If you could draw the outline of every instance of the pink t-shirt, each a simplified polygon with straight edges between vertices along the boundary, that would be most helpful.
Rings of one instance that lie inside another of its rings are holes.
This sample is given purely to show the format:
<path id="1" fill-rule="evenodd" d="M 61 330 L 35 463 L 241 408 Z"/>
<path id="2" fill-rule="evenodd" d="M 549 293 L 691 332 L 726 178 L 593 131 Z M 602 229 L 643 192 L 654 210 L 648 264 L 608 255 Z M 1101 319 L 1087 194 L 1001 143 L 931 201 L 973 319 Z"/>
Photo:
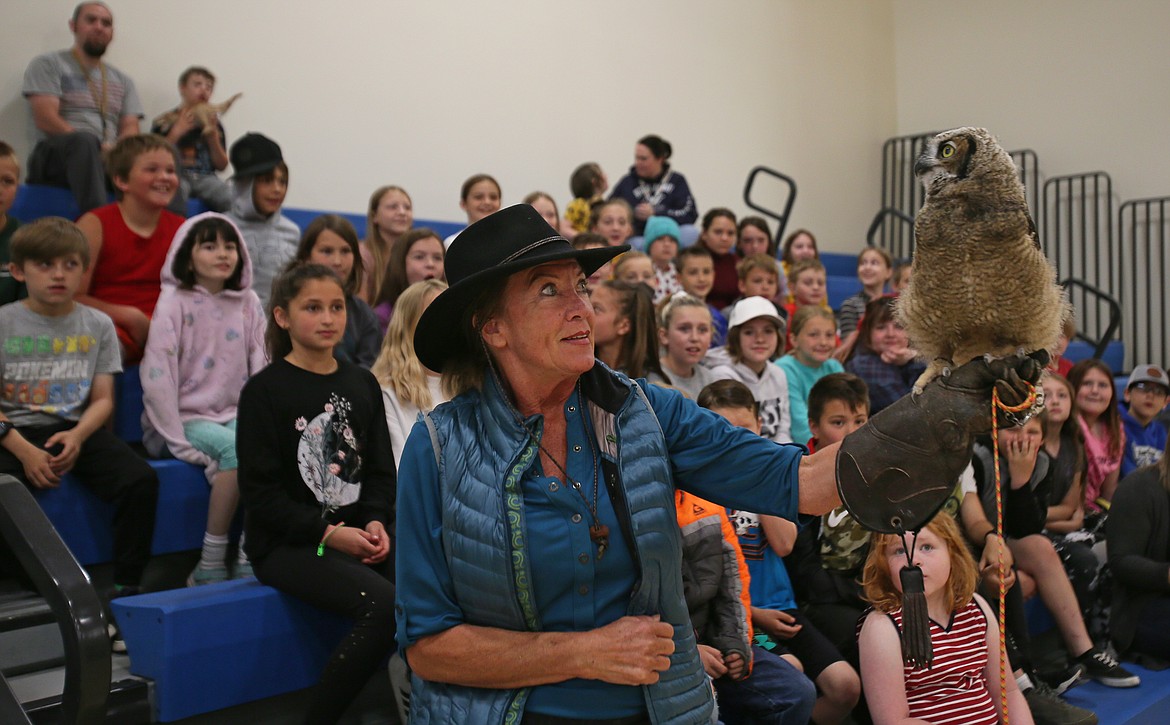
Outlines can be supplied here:
<path id="1" fill-rule="evenodd" d="M 1106 429 L 1104 436 L 1096 437 L 1079 415 L 1077 419 L 1084 437 L 1087 468 L 1085 479 L 1085 507 L 1087 511 L 1100 511 L 1101 507 L 1095 502 L 1101 495 L 1102 484 L 1109 475 L 1120 468 L 1124 446 L 1124 429 L 1118 429 L 1121 439 L 1117 455 L 1110 455 L 1109 451 L 1111 440 Z"/>

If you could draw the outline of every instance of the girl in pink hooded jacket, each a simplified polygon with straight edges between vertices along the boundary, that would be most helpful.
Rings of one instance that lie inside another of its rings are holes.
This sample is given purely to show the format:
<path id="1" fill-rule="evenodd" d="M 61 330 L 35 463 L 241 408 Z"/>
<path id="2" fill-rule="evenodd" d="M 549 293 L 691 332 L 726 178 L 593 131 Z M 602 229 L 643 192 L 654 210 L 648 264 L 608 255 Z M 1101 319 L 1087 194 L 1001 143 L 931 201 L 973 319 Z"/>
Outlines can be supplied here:
<path id="1" fill-rule="evenodd" d="M 264 341 L 265 315 L 257 294 L 251 289 L 252 265 L 238 228 L 222 214 L 206 213 L 187 220 L 176 233 L 160 276 L 162 288 L 151 324 L 140 372 L 144 394 L 144 444 L 153 456 L 169 455 L 204 467 L 212 488 L 201 560 L 186 582 L 191 586 L 228 579 L 226 557 L 229 529 L 239 498 L 236 467 L 235 434 L 238 397 L 247 379 L 267 365 Z M 236 578 L 252 574 L 241 543 L 235 573 Z"/>

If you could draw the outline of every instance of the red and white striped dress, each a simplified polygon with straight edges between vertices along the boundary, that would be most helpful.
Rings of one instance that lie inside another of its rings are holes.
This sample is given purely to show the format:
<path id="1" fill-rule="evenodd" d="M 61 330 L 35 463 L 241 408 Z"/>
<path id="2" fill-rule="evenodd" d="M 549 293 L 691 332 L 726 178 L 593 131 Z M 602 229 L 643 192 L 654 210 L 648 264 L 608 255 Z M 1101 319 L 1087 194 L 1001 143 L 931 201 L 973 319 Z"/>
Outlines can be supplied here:
<path id="1" fill-rule="evenodd" d="M 985 674 L 989 654 L 986 637 L 988 623 L 978 603 L 973 600 L 965 607 L 954 614 L 948 627 L 944 628 L 932 620 L 930 629 L 934 660 L 930 669 L 915 669 L 904 665 L 904 680 L 910 717 L 925 719 L 936 725 L 995 725 L 998 721 L 998 714 Z M 889 614 L 900 634 L 902 625 L 901 609 Z"/>

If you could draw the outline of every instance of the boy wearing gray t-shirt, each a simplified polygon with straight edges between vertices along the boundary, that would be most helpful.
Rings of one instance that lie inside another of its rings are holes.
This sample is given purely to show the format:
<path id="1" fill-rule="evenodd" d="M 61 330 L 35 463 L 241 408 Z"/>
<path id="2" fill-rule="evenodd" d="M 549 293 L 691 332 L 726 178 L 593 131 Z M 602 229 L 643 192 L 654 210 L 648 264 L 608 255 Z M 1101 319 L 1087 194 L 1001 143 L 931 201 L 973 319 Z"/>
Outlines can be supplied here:
<path id="1" fill-rule="evenodd" d="M 87 241 L 75 225 L 59 217 L 48 217 L 19 228 L 11 239 L 9 268 L 13 277 L 27 285 L 28 298 L 0 307 L 0 473 L 8 473 L 35 488 L 56 488 L 68 472 L 100 498 L 115 505 L 113 528 L 115 595 L 137 591 L 150 553 L 159 483 L 153 468 L 104 426 L 114 408 L 114 374 L 121 371 L 120 350 L 112 321 L 106 314 L 72 300 L 90 261 Z"/>

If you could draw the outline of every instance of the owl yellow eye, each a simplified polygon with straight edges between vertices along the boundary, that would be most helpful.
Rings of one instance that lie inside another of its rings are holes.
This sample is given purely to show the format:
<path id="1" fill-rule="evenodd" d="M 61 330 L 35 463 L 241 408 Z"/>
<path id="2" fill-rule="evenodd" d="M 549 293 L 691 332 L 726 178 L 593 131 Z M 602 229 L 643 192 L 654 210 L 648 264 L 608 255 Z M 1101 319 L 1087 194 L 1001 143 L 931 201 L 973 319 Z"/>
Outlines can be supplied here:
<path id="1" fill-rule="evenodd" d="M 947 142 L 942 148 L 940 153 L 941 157 L 945 159 L 953 156 L 956 152 L 956 148 L 953 142 Z"/>

